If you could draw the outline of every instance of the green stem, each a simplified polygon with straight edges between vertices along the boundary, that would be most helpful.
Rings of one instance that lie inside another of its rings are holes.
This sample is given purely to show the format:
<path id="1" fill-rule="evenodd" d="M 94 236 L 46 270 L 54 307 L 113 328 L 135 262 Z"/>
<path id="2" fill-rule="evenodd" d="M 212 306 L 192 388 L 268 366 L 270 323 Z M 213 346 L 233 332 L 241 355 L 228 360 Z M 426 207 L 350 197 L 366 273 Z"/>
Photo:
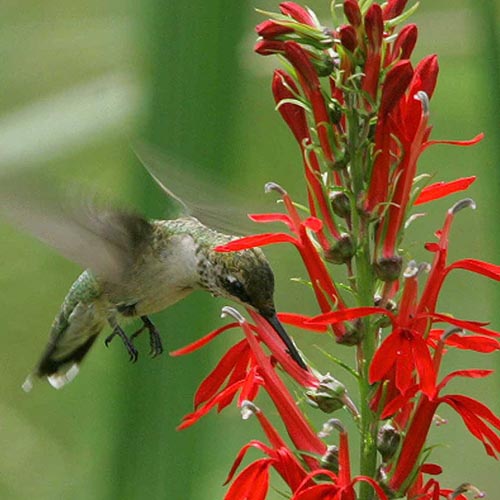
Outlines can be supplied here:
<path id="1" fill-rule="evenodd" d="M 377 419 L 369 407 L 370 393 L 371 389 L 368 379 L 368 370 L 376 348 L 376 338 L 373 326 L 368 318 L 363 318 L 363 325 L 364 338 L 357 349 L 357 359 L 359 376 L 358 381 L 361 420 L 360 427 L 361 434 L 360 457 L 360 473 L 371 478 L 376 477 L 377 457 L 376 441 L 378 429 Z M 353 221 L 353 235 L 357 240 L 357 249 L 355 257 L 358 306 L 373 306 L 374 288 L 374 276 L 372 270 L 368 221 L 365 215 L 355 206 L 352 211 Z M 364 191 L 364 179 L 366 168 L 364 164 L 362 128 L 359 123 L 360 118 L 356 111 L 355 103 L 347 103 L 349 131 L 349 152 L 351 160 L 351 169 L 352 187 L 356 205 Z M 371 500 L 373 496 L 373 491 L 370 485 L 362 482 L 360 486 L 359 500 Z"/>

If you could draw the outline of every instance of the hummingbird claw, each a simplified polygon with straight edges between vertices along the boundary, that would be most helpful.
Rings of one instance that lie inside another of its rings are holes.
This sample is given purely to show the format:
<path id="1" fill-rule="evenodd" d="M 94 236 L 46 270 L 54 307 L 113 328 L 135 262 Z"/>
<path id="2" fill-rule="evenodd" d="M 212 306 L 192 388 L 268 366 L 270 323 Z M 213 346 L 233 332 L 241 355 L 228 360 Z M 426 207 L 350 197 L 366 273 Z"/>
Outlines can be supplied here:
<path id="1" fill-rule="evenodd" d="M 147 328 L 149 333 L 150 339 L 150 354 L 152 358 L 154 358 L 159 355 L 163 352 L 163 347 L 161 338 L 159 333 L 155 326 L 150 319 L 146 316 L 140 316 L 144 324 L 143 328 Z"/>
<path id="2" fill-rule="evenodd" d="M 122 340 L 129 355 L 129 358 L 132 363 L 136 362 L 138 358 L 138 351 L 133 344 L 121 327 L 114 321 L 113 328 L 113 332 L 105 339 L 105 343 L 106 347 L 108 347 L 113 338 L 118 335 Z"/>
<path id="3" fill-rule="evenodd" d="M 116 335 L 116 332 L 114 332 L 107 337 L 106 338 L 104 342 L 106 347 L 109 347 L 109 345 L 112 340 Z"/>

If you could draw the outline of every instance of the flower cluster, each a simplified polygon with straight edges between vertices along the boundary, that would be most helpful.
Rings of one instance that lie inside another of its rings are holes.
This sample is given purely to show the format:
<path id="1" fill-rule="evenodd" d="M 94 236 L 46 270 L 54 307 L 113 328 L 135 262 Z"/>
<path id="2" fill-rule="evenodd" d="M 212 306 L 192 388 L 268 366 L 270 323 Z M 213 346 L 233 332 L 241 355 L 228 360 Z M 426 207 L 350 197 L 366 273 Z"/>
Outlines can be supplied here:
<path id="1" fill-rule="evenodd" d="M 301 255 L 320 314 L 311 318 L 298 313 L 280 313 L 280 321 L 310 331 L 332 334 L 337 343 L 352 346 L 354 365 L 334 364 L 330 371 L 337 373 L 340 365 L 356 377 L 359 393 L 354 403 L 343 384 L 328 374 L 322 375 L 312 368 L 304 370 L 291 360 L 271 327 L 255 311 L 249 310 L 252 324 L 232 308 L 224 311 L 236 320 L 175 354 L 189 353 L 230 328 L 241 328 L 245 336 L 226 353 L 195 394 L 195 411 L 184 418 L 181 428 L 189 426 L 215 407 L 220 411 L 236 398 L 244 416 L 256 415 L 268 442 L 252 441 L 241 450 L 229 474 L 226 500 L 267 498 L 271 467 L 281 476 L 293 500 L 357 500 L 403 498 L 411 500 L 464 499 L 468 493 L 482 495 L 468 482 L 446 490 L 436 478 L 442 468 L 429 462 L 428 433 L 440 406 L 446 404 L 458 413 L 470 433 L 483 443 L 486 453 L 497 459 L 500 452 L 500 420 L 482 403 L 466 395 L 445 392 L 452 378 L 481 378 L 490 375 L 490 370 L 466 369 L 440 374 L 443 354 L 456 348 L 490 354 L 500 348 L 499 334 L 480 321 L 458 318 L 438 309 L 438 298 L 450 271 L 461 269 L 500 281 L 500 266 L 469 258 L 449 263 L 447 253 L 452 222 L 461 210 L 475 207 L 471 198 L 458 201 L 447 211 L 442 228 L 436 232 L 436 240 L 425 245 L 432 263 L 418 263 L 405 258 L 403 239 L 407 226 L 415 217 L 413 207 L 466 190 L 475 179 L 471 177 L 425 185 L 429 176 L 416 175 L 420 153 L 438 141 L 430 141 L 430 103 L 438 75 L 437 56 L 431 55 L 415 64 L 410 60 L 417 40 L 417 25 L 405 23 L 417 6 L 407 8 L 407 0 L 388 0 L 383 4 L 368 0 L 344 0 L 342 5 L 333 9 L 340 19 L 332 30 L 321 25 L 313 12 L 293 2 L 280 3 L 280 12 L 257 26 L 259 38 L 254 50 L 261 56 L 278 55 L 287 70 L 275 70 L 271 87 L 277 108 L 298 143 L 306 185 L 307 208 L 296 204 L 282 187 L 270 182 L 266 187 L 280 196 L 287 213 L 251 215 L 256 223 L 282 222 L 289 231 L 248 236 L 217 248 L 221 253 L 278 243 L 292 243 Z M 320 432 L 314 429 L 282 380 L 279 365 L 305 393 L 309 405 L 328 414 L 345 408 L 343 419 L 353 419 L 361 439 L 358 474 L 351 470 L 349 434 L 341 418 L 328 419 Z M 261 388 L 269 394 L 286 428 L 290 441 L 286 441 L 254 402 Z M 237 474 L 247 449 L 256 448 L 265 456 L 249 464 Z M 483 136 L 479 135 L 470 141 L 440 141 L 465 146 L 476 144 Z M 333 431 L 338 433 L 338 445 L 327 444 Z"/>

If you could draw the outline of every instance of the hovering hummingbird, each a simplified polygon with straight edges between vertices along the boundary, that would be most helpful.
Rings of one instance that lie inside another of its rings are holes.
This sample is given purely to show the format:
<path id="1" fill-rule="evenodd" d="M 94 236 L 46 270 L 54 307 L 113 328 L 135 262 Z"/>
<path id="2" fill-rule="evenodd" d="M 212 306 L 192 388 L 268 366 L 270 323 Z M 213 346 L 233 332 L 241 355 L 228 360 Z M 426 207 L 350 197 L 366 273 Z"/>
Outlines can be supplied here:
<path id="1" fill-rule="evenodd" d="M 214 248 L 237 238 L 207 227 L 196 218 L 188 215 L 166 220 L 150 220 L 134 212 L 94 204 L 68 208 L 47 195 L 34 194 L 33 189 L 23 195 L 30 197 L 30 201 L 21 201 L 19 193 L 1 188 L 0 209 L 9 219 L 58 250 L 64 256 L 87 268 L 72 285 L 52 325 L 48 342 L 38 363 L 22 387 L 28 391 L 32 388 L 32 376 L 45 377 L 55 389 L 61 388 L 78 374 L 80 364 L 104 328 L 110 325 L 112 332 L 105 340 L 106 346 L 116 337 L 120 338 L 132 362 L 137 360 L 138 352 L 134 344 L 135 338 L 144 331 L 148 331 L 152 357 L 162 354 L 163 349 L 161 337 L 149 316 L 174 304 L 195 290 L 205 290 L 216 296 L 224 297 L 255 309 L 270 324 L 285 344 L 289 354 L 303 370 L 307 367 L 277 317 L 274 302 L 274 275 L 264 253 L 258 248 L 229 253 L 217 253 Z M 168 189 L 149 165 L 144 165 L 163 191 L 186 211 L 187 207 L 173 192 Z M 143 325 L 129 336 L 120 325 L 124 318 L 139 318 Z"/>

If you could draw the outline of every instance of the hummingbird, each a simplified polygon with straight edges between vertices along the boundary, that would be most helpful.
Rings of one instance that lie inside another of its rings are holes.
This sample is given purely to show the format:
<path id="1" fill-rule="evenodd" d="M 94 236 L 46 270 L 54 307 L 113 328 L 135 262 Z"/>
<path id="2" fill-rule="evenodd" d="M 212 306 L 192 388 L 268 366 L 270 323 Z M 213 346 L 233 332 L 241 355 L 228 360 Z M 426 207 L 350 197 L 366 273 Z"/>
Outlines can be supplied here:
<path id="1" fill-rule="evenodd" d="M 31 390 L 34 377 L 47 379 L 54 388 L 59 389 L 75 378 L 81 363 L 105 327 L 111 327 L 111 332 L 105 339 L 106 346 L 117 337 L 121 340 L 132 362 L 138 360 L 138 351 L 134 344 L 136 337 L 145 331 L 148 332 L 152 358 L 163 352 L 162 338 L 149 316 L 169 307 L 196 290 L 204 290 L 216 296 L 225 298 L 256 310 L 271 326 L 284 343 L 289 354 L 301 368 L 308 369 L 294 344 L 277 317 L 274 301 L 274 276 L 270 265 L 260 247 L 229 253 L 220 253 L 213 249 L 237 238 L 209 227 L 193 216 L 184 214 L 177 218 L 149 219 L 132 210 L 89 203 L 69 207 L 58 199 L 58 195 L 40 195 L 40 191 L 31 187 L 23 195 L 3 181 L 0 199 L 0 210 L 12 221 L 43 241 L 54 247 L 64 256 L 86 268 L 71 286 L 52 324 L 48 342 L 36 366 L 23 385 L 25 391 Z M 186 213 L 188 206 L 173 193 L 149 166 L 145 165 L 150 174 L 167 196 L 177 202 Z M 129 336 L 121 326 L 128 317 L 140 319 L 141 326 Z"/>

